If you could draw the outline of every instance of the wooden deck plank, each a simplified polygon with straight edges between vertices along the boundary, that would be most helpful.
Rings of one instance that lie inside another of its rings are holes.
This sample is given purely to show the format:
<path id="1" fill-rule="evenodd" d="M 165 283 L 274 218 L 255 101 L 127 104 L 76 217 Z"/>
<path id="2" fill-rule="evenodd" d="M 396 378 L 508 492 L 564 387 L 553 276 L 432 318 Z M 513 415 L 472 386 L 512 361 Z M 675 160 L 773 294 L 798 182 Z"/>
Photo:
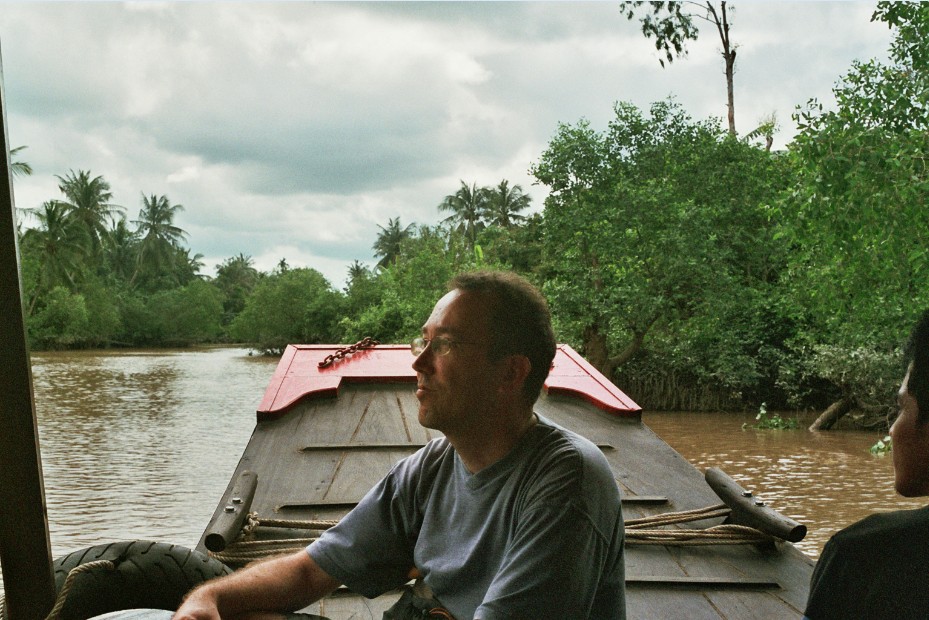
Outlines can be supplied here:
<path id="1" fill-rule="evenodd" d="M 658 596 L 652 588 L 629 588 L 626 593 L 627 613 L 627 620 L 710 620 L 725 618 L 701 592 L 694 592 L 683 590 L 662 590 Z"/>

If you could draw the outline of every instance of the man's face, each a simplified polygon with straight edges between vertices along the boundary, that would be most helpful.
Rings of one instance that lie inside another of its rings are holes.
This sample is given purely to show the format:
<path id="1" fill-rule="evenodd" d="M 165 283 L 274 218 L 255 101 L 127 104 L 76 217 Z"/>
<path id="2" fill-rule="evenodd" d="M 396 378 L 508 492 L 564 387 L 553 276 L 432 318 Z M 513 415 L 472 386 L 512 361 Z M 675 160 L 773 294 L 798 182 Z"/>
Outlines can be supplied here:
<path id="1" fill-rule="evenodd" d="M 916 399 L 908 392 L 908 384 L 910 373 L 908 372 L 898 393 L 898 401 L 900 413 L 890 430 L 895 477 L 895 487 L 898 493 L 906 497 L 912 497 L 929 495 L 929 423 L 919 423 L 919 410 Z"/>
<path id="2" fill-rule="evenodd" d="M 442 337 L 455 342 L 446 355 L 436 355 L 431 344 L 414 360 L 413 367 L 417 374 L 417 397 L 420 403 L 419 420 L 422 425 L 453 436 L 478 430 L 485 415 L 493 409 L 498 385 L 499 364 L 490 361 L 488 355 L 490 343 L 488 302 L 483 294 L 453 290 L 439 300 L 422 330 L 422 336 L 429 340 Z"/>

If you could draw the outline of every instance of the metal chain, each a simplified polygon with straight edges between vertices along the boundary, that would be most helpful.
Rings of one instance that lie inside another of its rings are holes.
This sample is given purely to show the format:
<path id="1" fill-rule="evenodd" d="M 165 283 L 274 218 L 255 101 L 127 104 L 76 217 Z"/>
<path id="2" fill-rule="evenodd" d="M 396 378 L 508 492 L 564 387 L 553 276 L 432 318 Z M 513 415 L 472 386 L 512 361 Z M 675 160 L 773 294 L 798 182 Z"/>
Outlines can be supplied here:
<path id="1" fill-rule="evenodd" d="M 318 368 L 326 368 L 336 361 L 341 359 L 348 355 L 360 350 L 373 348 L 381 343 L 370 337 L 365 337 L 360 341 L 350 346 L 338 349 L 336 352 L 325 357 L 322 361 L 318 363 Z"/>

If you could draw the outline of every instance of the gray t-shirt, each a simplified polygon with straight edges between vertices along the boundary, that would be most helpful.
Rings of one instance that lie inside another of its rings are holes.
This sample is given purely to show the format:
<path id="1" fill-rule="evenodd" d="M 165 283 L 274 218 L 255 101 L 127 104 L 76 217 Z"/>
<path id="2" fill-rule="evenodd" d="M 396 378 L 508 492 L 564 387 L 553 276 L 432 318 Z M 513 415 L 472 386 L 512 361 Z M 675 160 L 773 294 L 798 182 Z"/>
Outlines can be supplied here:
<path id="1" fill-rule="evenodd" d="M 624 530 L 618 487 L 607 462 L 595 444 L 541 417 L 506 457 L 474 475 L 469 473 L 446 438 L 435 440 L 413 455 L 397 464 L 335 528 L 331 528 L 307 550 L 322 569 L 357 592 L 371 598 L 406 582 L 409 570 L 415 565 L 437 598 L 458 620 L 510 618 L 557 618 L 610 620 L 625 618 L 623 543 Z"/>

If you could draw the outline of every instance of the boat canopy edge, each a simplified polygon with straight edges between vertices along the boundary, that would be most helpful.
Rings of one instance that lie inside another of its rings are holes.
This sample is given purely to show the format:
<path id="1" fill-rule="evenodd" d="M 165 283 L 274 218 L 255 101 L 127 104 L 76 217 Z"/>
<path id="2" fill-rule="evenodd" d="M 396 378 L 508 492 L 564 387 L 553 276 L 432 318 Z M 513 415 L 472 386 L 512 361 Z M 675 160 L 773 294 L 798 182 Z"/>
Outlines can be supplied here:
<path id="1" fill-rule="evenodd" d="M 415 383 L 417 374 L 413 371 L 409 345 L 379 345 L 373 348 L 361 349 L 336 360 L 326 367 L 320 367 L 321 362 L 343 346 L 324 345 L 287 345 L 257 411 L 259 421 L 279 417 L 297 403 L 305 399 L 336 397 L 343 381 L 359 383 Z M 638 416 L 641 411 L 640 407 L 568 345 L 562 344 L 557 347 L 555 359 L 544 387 L 547 394 L 580 397 L 602 410 L 619 416 Z"/>

